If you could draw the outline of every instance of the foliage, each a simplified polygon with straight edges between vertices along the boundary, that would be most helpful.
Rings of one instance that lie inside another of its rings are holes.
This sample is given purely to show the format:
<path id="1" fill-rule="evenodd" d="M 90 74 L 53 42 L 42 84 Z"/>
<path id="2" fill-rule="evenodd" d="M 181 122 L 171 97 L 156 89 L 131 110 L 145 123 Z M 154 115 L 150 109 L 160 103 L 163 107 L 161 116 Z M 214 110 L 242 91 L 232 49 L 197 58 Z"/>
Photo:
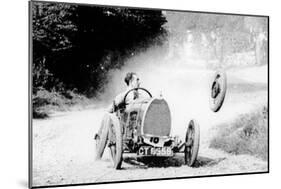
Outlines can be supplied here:
<path id="1" fill-rule="evenodd" d="M 101 7 L 80 5 L 61 3 L 39 2 L 32 2 L 32 48 L 33 58 L 32 66 L 33 98 L 34 116 L 45 117 L 47 111 L 41 109 L 47 106 L 59 107 L 60 109 L 66 105 L 71 105 L 74 100 L 67 100 L 70 95 L 78 96 L 85 95 L 92 98 L 106 82 L 108 71 L 113 68 L 120 68 L 124 63 L 125 59 L 138 50 L 147 48 L 153 43 L 159 43 L 158 36 L 165 34 L 165 30 L 161 26 L 167 21 L 160 11 L 121 8 Z M 69 94 L 70 90 L 74 94 Z M 40 112 L 46 112 L 41 114 Z"/>
<path id="2" fill-rule="evenodd" d="M 233 15 L 227 15 L 204 13 L 180 12 L 174 12 L 166 11 L 166 17 L 168 22 L 165 26 L 169 32 L 175 47 L 176 46 L 181 46 L 187 43 L 193 44 L 192 51 L 197 50 L 200 57 L 205 57 L 207 61 L 217 59 L 221 65 L 224 65 L 226 57 L 235 53 L 239 53 L 247 51 L 256 51 L 256 64 L 262 64 L 267 63 L 266 56 L 267 58 L 267 32 L 268 20 L 264 17 L 256 17 Z M 258 55 L 264 53 L 262 56 Z"/>
<path id="3" fill-rule="evenodd" d="M 83 95 L 79 95 L 75 90 L 66 90 L 62 92 L 53 91 L 49 91 L 42 88 L 37 90 L 35 94 L 32 95 L 33 101 L 33 107 L 32 105 L 33 111 L 33 118 L 44 118 L 48 117 L 51 112 L 56 111 L 65 111 L 78 108 L 87 106 L 91 104 L 91 100 L 87 98 Z M 76 105 L 75 107 L 73 106 Z"/>
<path id="4" fill-rule="evenodd" d="M 33 74 L 34 88 L 42 87 L 50 91 L 54 88 L 62 88 L 70 89 L 77 88 L 78 92 L 93 96 L 98 89 L 105 83 L 107 72 L 112 68 L 120 68 L 123 64 L 125 58 L 140 47 L 145 48 L 151 44 L 151 40 L 166 32 L 162 27 L 166 20 L 162 15 L 161 11 L 120 8 L 100 7 L 58 3 L 51 3 L 33 2 L 32 10 L 33 22 Z"/>

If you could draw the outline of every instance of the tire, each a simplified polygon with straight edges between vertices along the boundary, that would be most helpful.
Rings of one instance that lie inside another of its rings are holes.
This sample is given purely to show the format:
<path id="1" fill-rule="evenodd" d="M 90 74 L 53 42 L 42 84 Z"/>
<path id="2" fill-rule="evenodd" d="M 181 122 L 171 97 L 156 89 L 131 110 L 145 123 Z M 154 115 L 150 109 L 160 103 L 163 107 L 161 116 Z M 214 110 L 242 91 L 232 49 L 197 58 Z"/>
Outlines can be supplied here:
<path id="1" fill-rule="evenodd" d="M 217 71 L 214 76 L 211 85 L 210 105 L 210 109 L 214 112 L 218 112 L 221 108 L 225 98 L 227 87 L 227 77 L 225 72 L 223 71 Z"/>
<path id="2" fill-rule="evenodd" d="M 187 128 L 185 142 L 184 155 L 185 153 L 185 164 L 189 166 L 193 166 L 197 158 L 199 149 L 200 137 L 200 130 L 199 126 L 196 121 L 192 120 L 191 120 Z"/>
<path id="3" fill-rule="evenodd" d="M 122 137 L 121 126 L 119 120 L 116 115 L 112 114 L 113 115 L 110 115 L 109 135 L 109 144 L 110 152 L 112 159 L 114 169 L 121 169 L 122 159 L 123 146 L 122 145 Z"/>
<path id="4" fill-rule="evenodd" d="M 95 148 L 95 159 L 97 160 L 101 159 L 108 140 L 108 130 L 110 122 L 110 116 L 109 114 L 105 114 L 102 120 L 100 128 L 98 132 L 95 136 L 96 143 Z"/>

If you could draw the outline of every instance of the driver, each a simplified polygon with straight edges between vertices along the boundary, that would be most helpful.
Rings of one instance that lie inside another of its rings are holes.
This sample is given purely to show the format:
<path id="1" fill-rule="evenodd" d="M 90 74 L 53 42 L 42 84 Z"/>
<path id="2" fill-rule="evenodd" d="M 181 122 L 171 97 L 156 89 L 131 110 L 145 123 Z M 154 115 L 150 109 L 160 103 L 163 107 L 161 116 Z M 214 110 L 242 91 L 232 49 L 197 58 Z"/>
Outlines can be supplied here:
<path id="1" fill-rule="evenodd" d="M 134 91 L 129 94 L 126 98 L 126 102 L 123 101 L 126 93 L 130 90 L 134 88 L 136 88 L 140 87 L 140 82 L 139 78 L 136 73 L 132 72 L 128 72 L 125 77 L 124 80 L 127 86 L 127 89 L 123 92 L 116 96 L 113 102 L 113 105 L 110 106 L 109 111 L 111 113 L 115 112 L 118 109 L 124 107 L 124 105 L 131 102 L 139 97 L 139 94 L 137 90 Z"/>

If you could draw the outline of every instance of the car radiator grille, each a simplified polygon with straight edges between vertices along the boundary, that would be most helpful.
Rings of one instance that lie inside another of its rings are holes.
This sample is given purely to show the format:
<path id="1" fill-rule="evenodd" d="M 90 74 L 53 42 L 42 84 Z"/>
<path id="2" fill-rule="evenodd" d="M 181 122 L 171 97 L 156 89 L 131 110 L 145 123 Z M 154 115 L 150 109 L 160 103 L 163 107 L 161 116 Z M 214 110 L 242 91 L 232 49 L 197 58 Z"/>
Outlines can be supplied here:
<path id="1" fill-rule="evenodd" d="M 170 135 L 171 125 L 171 115 L 167 102 L 163 99 L 154 99 L 149 105 L 144 115 L 143 124 L 143 133 L 146 134 L 160 136 L 168 136 Z"/>

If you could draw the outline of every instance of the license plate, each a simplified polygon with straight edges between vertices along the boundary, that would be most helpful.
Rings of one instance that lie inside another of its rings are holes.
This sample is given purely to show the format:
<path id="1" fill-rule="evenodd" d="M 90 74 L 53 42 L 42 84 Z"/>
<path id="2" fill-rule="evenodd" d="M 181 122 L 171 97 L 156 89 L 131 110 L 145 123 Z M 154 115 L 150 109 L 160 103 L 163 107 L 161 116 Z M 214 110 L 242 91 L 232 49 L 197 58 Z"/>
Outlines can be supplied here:
<path id="1" fill-rule="evenodd" d="M 171 148 L 172 147 L 141 147 L 138 151 L 138 155 L 143 156 L 173 156 L 173 152 Z"/>

